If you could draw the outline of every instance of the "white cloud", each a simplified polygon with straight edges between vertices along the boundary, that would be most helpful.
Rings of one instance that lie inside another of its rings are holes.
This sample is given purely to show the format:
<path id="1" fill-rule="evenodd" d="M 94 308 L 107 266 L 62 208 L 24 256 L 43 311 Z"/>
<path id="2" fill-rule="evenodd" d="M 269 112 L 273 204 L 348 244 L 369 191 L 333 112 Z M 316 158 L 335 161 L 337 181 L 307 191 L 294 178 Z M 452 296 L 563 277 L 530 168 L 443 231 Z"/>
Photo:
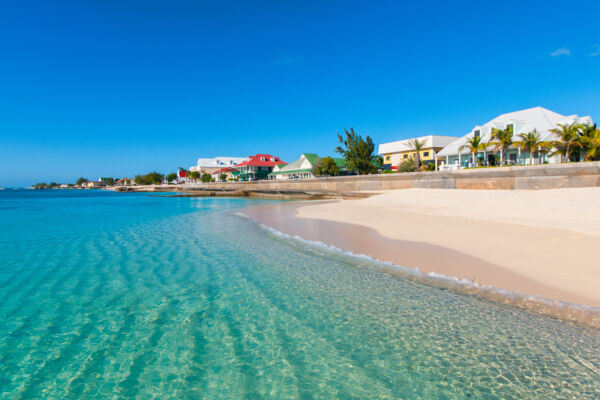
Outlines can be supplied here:
<path id="1" fill-rule="evenodd" d="M 299 56 L 294 56 L 290 54 L 286 53 L 287 54 L 283 54 L 278 58 L 273 61 L 277 64 L 286 64 L 290 65 L 293 64 L 297 64 L 303 61 L 303 58 Z"/>
<path id="2" fill-rule="evenodd" d="M 588 55 L 593 57 L 596 56 L 600 56 L 600 45 L 596 44 L 595 46 L 594 44 L 594 48 L 593 51 Z"/>
<path id="3" fill-rule="evenodd" d="M 569 56 L 571 55 L 571 51 L 567 48 L 562 47 L 564 48 L 559 48 L 550 53 L 549 55 L 553 57 L 564 56 Z"/>

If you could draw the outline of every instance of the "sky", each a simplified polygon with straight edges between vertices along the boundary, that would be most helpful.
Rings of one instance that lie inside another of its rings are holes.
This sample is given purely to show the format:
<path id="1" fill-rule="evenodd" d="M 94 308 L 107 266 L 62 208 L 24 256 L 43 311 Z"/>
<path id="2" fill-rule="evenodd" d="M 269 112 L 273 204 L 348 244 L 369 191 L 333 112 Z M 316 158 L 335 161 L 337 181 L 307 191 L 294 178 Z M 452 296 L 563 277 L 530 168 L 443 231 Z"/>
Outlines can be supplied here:
<path id="1" fill-rule="evenodd" d="M 165 173 L 193 165 L 198 157 L 237 156 L 268 152 L 291 163 L 304 151 L 333 156 L 338 134 L 351 127 L 378 143 L 431 134 L 464 136 L 476 124 L 482 124 L 503 113 L 539 106 L 564 114 L 588 115 L 600 122 L 600 1 L 559 1 L 253 1 L 35 1 L 0 1 L 0 187 L 23 187 L 39 182 L 73 182 L 81 176 L 96 180 L 99 176 L 127 177 L 156 170 Z"/>

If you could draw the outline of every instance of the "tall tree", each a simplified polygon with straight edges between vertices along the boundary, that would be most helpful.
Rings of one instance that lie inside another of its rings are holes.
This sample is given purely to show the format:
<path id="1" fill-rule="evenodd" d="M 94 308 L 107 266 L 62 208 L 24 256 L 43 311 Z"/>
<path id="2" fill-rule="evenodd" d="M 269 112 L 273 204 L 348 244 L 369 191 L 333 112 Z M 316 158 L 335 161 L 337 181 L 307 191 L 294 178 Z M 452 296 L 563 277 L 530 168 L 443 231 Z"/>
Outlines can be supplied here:
<path id="1" fill-rule="evenodd" d="M 421 156 L 420 154 L 426 143 L 426 140 L 423 140 L 413 139 L 409 141 L 409 145 L 411 148 L 411 150 L 415 151 L 415 155 L 414 159 L 416 170 L 419 170 L 421 165 Z"/>
<path id="2" fill-rule="evenodd" d="M 350 128 L 350 131 L 344 129 L 345 135 L 344 139 L 341 134 L 338 133 L 338 137 L 339 143 L 343 145 L 336 148 L 336 152 L 340 154 L 345 158 L 347 170 L 356 172 L 359 174 L 365 174 L 377 172 L 374 163 L 375 157 L 374 153 L 375 147 L 374 143 L 370 137 L 368 136 L 364 139 L 355 132 L 353 128 Z"/>
<path id="3" fill-rule="evenodd" d="M 81 177 L 76 181 L 76 185 L 79 186 L 80 186 L 84 183 L 88 182 L 89 181 L 85 178 Z"/>
<path id="4" fill-rule="evenodd" d="M 495 147 L 495 151 L 500 151 L 501 160 L 500 162 L 501 166 L 504 165 L 505 160 L 506 150 L 512 145 L 513 141 L 513 126 L 509 124 L 505 129 L 501 129 L 493 128 L 492 131 L 490 144 L 491 142 Z"/>
<path id="5" fill-rule="evenodd" d="M 579 148 L 583 147 L 578 135 L 582 127 L 583 126 L 574 122 L 570 124 L 558 124 L 558 128 L 550 130 L 554 135 L 557 140 L 552 143 L 555 149 L 551 154 L 553 155 L 557 154 L 561 156 L 561 163 L 563 155 L 566 159 L 566 162 L 570 162 L 571 151 L 575 148 Z"/>
<path id="6" fill-rule="evenodd" d="M 460 146 L 459 151 L 460 152 L 467 149 L 472 153 L 472 163 L 477 166 L 477 156 L 478 152 L 482 151 L 486 151 L 491 144 L 487 142 L 483 142 L 481 136 L 474 136 L 467 139 L 466 143 Z"/>
<path id="7" fill-rule="evenodd" d="M 530 156 L 530 164 L 533 165 L 534 155 L 539 149 L 546 146 L 546 143 L 540 140 L 540 136 L 536 129 L 528 133 L 522 133 L 518 135 L 519 140 L 515 141 L 514 144 L 523 150 L 528 151 Z"/>

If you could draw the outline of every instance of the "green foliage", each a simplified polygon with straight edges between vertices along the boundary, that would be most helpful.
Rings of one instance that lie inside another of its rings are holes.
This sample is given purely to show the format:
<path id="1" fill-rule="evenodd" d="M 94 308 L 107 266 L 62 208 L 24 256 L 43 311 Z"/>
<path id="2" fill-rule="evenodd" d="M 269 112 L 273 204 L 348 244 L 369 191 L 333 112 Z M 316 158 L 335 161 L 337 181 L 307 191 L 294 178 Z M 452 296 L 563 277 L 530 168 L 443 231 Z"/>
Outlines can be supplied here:
<path id="1" fill-rule="evenodd" d="M 164 177 L 165 176 L 157 172 L 152 172 L 145 175 L 136 175 L 134 178 L 134 182 L 139 185 L 158 185 L 162 184 Z"/>
<path id="2" fill-rule="evenodd" d="M 376 155 L 373 160 L 373 164 L 374 163 L 376 168 L 378 169 L 382 169 L 384 164 L 384 160 L 382 156 L 378 155 Z"/>
<path id="3" fill-rule="evenodd" d="M 45 183 L 38 183 L 34 185 L 34 189 L 39 190 L 48 189 L 48 185 Z"/>
<path id="4" fill-rule="evenodd" d="M 175 173 L 169 173 L 166 177 L 167 182 L 169 183 L 177 180 L 177 174 Z"/>
<path id="5" fill-rule="evenodd" d="M 492 131 L 490 144 L 495 146 L 495 151 L 500 151 L 501 159 L 500 163 L 502 166 L 505 160 L 505 155 L 507 148 L 511 146 L 513 142 L 513 126 L 511 125 L 504 129 L 493 128 Z"/>
<path id="6" fill-rule="evenodd" d="M 48 186 L 50 188 L 55 188 L 59 187 L 59 184 L 55 182 L 51 182 Z"/>
<path id="7" fill-rule="evenodd" d="M 111 177 L 106 177 L 108 178 L 102 178 L 102 181 L 108 186 L 114 186 L 115 182 L 115 179 Z"/>
<path id="8" fill-rule="evenodd" d="M 189 172 L 186 172 L 186 177 L 187 177 L 192 180 L 195 181 L 199 179 L 200 179 L 200 173 L 197 171 L 193 171 Z"/>
<path id="9" fill-rule="evenodd" d="M 548 146 L 546 143 L 540 140 L 540 136 L 536 129 L 528 133 L 522 133 L 518 135 L 519 140 L 514 142 L 515 145 L 523 150 L 528 151 L 530 155 L 530 162 L 533 166 L 533 162 L 535 153 L 544 148 Z"/>
<path id="10" fill-rule="evenodd" d="M 418 139 L 413 139 L 409 141 L 409 145 L 410 145 L 412 150 L 416 152 L 414 160 L 416 171 L 420 168 L 421 164 L 421 160 L 420 155 L 421 151 L 427 142 L 424 140 L 419 141 Z"/>
<path id="11" fill-rule="evenodd" d="M 586 160 L 591 161 L 600 161 L 600 128 L 599 130 L 595 124 L 593 125 L 585 125 L 581 127 L 580 132 L 580 141 L 585 153 Z"/>
<path id="12" fill-rule="evenodd" d="M 422 170 L 425 171 L 435 171 L 435 163 L 427 163 L 423 165 Z"/>
<path id="13" fill-rule="evenodd" d="M 76 185 L 80 186 L 84 183 L 87 183 L 88 181 L 88 179 L 81 177 L 76 181 Z"/>
<path id="14" fill-rule="evenodd" d="M 227 179 L 227 174 L 223 173 L 219 175 L 219 181 L 226 181 Z"/>
<path id="15" fill-rule="evenodd" d="M 576 123 L 572 123 L 570 124 L 558 124 L 558 128 L 551 130 L 557 139 L 551 143 L 553 144 L 554 150 L 550 155 L 561 155 L 561 159 L 563 155 L 568 163 L 570 160 L 571 151 L 575 148 L 583 148 L 579 133 L 584 126 Z"/>
<path id="16" fill-rule="evenodd" d="M 459 152 L 468 149 L 472 154 L 472 160 L 473 164 L 477 164 L 477 153 L 480 151 L 484 151 L 492 144 L 483 142 L 481 136 L 474 136 L 466 140 L 468 141 L 459 147 Z"/>
<path id="17" fill-rule="evenodd" d="M 398 172 L 403 172 L 401 173 L 408 172 L 416 172 L 417 170 L 416 166 L 415 161 L 412 157 L 402 160 L 398 167 Z"/>
<path id="18" fill-rule="evenodd" d="M 361 174 L 375 173 L 377 169 L 373 162 L 375 158 L 374 152 L 375 146 L 371 138 L 368 136 L 364 139 L 350 128 L 350 131 L 344 129 L 345 135 L 345 140 L 340 133 L 338 136 L 339 143 L 343 145 L 336 148 L 336 152 L 340 154 L 345 158 L 347 170 Z"/>
<path id="19" fill-rule="evenodd" d="M 382 173 L 384 174 L 388 174 L 395 173 L 396 171 L 389 169 L 385 170 L 383 170 Z"/>
<path id="20" fill-rule="evenodd" d="M 211 175 L 207 173 L 203 173 L 201 177 L 200 178 L 201 182 L 205 183 L 214 182 L 214 181 Z"/>
<path id="21" fill-rule="evenodd" d="M 325 157 L 319 161 L 319 163 L 315 166 L 313 171 L 314 175 L 319 176 L 336 176 L 340 174 L 339 168 L 332 157 Z"/>

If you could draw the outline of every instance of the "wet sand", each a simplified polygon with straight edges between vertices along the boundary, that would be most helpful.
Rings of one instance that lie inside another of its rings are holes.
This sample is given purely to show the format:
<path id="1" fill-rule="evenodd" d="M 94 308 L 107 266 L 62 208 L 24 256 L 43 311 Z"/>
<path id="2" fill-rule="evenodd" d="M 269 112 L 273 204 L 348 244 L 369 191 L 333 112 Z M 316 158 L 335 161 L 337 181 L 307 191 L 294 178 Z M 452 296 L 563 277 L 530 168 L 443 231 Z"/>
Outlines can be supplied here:
<path id="1" fill-rule="evenodd" d="M 312 203 L 291 203 L 247 210 L 250 217 L 281 232 L 324 243 L 356 253 L 366 254 L 383 261 L 390 261 L 397 265 L 467 280 L 483 285 L 518 293 L 599 308 L 600 301 L 600 188 L 586 188 L 530 192 L 474 191 L 418 189 L 383 192 L 367 199 Z"/>

